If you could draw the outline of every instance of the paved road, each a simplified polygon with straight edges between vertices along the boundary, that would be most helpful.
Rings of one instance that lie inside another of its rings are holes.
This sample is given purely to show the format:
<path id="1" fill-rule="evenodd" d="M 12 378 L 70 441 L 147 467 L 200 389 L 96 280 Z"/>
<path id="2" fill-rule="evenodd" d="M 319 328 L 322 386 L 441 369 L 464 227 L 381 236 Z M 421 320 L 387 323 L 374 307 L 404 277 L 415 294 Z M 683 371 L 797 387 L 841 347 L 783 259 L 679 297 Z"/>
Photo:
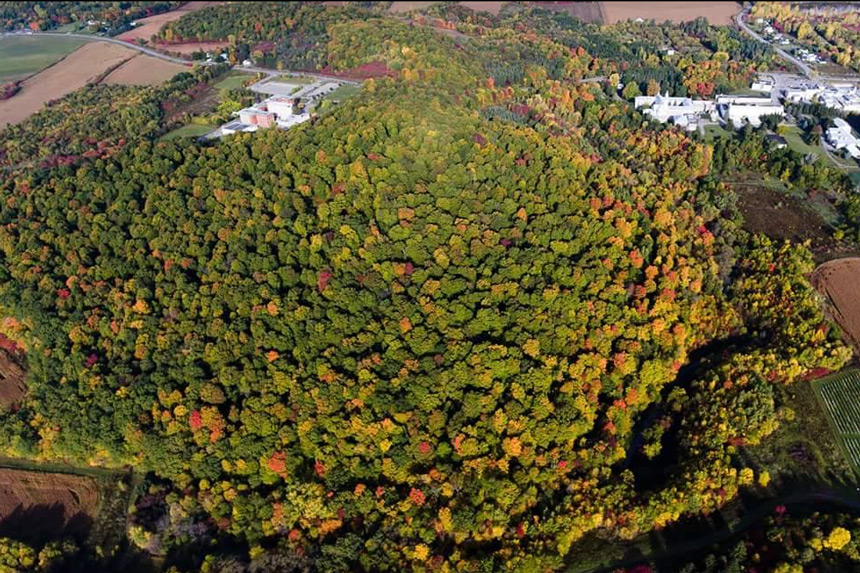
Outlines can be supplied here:
<path id="1" fill-rule="evenodd" d="M 747 26 L 744 20 L 751 10 L 747 8 L 735 15 L 735 20 L 739 27 L 750 36 L 761 43 L 770 44 L 774 51 L 784 59 L 792 63 L 808 78 L 812 75 L 813 71 L 809 66 L 800 60 L 792 56 L 777 46 L 770 43 Z"/>

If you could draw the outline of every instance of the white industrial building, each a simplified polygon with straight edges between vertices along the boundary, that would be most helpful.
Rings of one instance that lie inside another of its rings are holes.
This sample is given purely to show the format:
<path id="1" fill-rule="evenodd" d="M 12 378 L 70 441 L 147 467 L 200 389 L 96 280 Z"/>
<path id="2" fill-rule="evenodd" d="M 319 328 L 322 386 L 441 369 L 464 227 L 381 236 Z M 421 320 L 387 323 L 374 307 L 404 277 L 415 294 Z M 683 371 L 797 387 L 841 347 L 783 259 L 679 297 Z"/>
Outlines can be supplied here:
<path id="1" fill-rule="evenodd" d="M 773 115 L 779 115 L 781 118 L 784 114 L 784 108 L 782 105 L 773 103 L 768 99 L 766 104 L 749 104 L 732 102 L 725 104 L 724 111 L 721 115 L 723 116 L 727 124 L 732 124 L 737 127 L 742 127 L 746 122 L 757 128 L 761 124 L 761 119 L 766 116 Z"/>
<path id="2" fill-rule="evenodd" d="M 840 118 L 834 118 L 834 127 L 828 128 L 826 132 L 826 141 L 833 147 L 838 150 L 845 150 L 853 159 L 860 159 L 860 141 L 854 136 L 851 126 L 844 120 Z"/>
<path id="3" fill-rule="evenodd" d="M 771 94 L 774 87 L 774 81 L 771 79 L 764 79 L 760 78 L 753 81 L 750 90 L 767 94 Z"/>
<path id="4" fill-rule="evenodd" d="M 669 121 L 693 131 L 697 126 L 699 117 L 703 114 L 713 115 L 716 109 L 715 101 L 711 100 L 694 100 L 688 97 L 673 97 L 659 94 L 655 96 L 639 96 L 634 98 L 634 105 L 635 109 L 648 108 L 643 111 L 643 115 L 662 123 Z"/>

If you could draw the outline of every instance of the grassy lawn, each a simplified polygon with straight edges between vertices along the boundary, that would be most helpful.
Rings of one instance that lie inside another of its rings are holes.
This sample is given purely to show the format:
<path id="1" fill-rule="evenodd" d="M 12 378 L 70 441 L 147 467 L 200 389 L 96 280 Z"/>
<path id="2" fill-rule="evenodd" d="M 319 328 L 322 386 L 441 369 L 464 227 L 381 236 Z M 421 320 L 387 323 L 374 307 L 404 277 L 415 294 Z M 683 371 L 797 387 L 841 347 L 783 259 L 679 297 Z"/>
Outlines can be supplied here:
<path id="1" fill-rule="evenodd" d="M 359 86 L 348 84 L 343 84 L 325 96 L 326 99 L 341 101 L 358 93 L 361 91 L 361 86 Z"/>
<path id="2" fill-rule="evenodd" d="M 296 75 L 297 76 L 289 75 L 281 75 L 272 79 L 271 81 L 287 83 L 298 85 L 309 85 L 317 81 L 316 78 L 306 76 Z"/>
<path id="3" fill-rule="evenodd" d="M 703 126 L 705 142 L 712 142 L 718 138 L 727 137 L 731 135 L 731 132 L 726 130 L 722 126 L 713 124 Z"/>
<path id="4" fill-rule="evenodd" d="M 219 90 L 224 89 L 229 90 L 241 88 L 243 87 L 243 82 L 247 80 L 249 76 L 246 74 L 229 74 L 212 86 Z"/>
<path id="5" fill-rule="evenodd" d="M 73 51 L 87 41 L 74 38 L 21 36 L 0 38 L 0 83 L 22 79 L 47 67 Z"/>
<path id="6" fill-rule="evenodd" d="M 802 130 L 796 126 L 790 126 L 779 130 L 785 139 L 789 148 L 804 155 L 812 154 L 820 157 L 822 153 L 820 147 L 807 144 L 802 138 Z"/>
<path id="7" fill-rule="evenodd" d="M 209 125 L 189 124 L 176 129 L 166 134 L 160 138 L 160 141 L 167 141 L 180 138 L 200 137 L 216 129 L 216 126 Z"/>

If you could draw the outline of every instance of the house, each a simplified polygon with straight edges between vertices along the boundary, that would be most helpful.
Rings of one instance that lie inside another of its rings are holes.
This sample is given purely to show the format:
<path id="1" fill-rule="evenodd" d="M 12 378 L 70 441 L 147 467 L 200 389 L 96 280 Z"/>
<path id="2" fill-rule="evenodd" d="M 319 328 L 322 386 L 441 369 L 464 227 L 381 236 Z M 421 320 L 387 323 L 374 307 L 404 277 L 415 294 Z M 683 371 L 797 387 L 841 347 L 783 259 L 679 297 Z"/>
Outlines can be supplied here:
<path id="1" fill-rule="evenodd" d="M 783 137 L 775 133 L 768 133 L 765 137 L 767 141 L 774 145 L 778 149 L 784 149 L 787 145 L 787 140 Z"/>
<path id="2" fill-rule="evenodd" d="M 252 62 L 250 59 L 246 59 L 242 61 L 242 66 L 245 67 L 250 67 L 252 66 Z"/>

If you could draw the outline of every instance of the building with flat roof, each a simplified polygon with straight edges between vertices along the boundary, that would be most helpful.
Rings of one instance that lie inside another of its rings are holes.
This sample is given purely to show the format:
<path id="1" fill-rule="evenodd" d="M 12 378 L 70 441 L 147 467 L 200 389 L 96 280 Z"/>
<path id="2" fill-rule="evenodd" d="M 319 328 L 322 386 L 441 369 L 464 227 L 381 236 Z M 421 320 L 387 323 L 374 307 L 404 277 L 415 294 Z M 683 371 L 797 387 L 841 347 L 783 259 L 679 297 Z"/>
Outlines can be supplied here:
<path id="1" fill-rule="evenodd" d="M 835 118 L 833 127 L 828 128 L 826 132 L 826 140 L 834 149 L 841 150 L 845 150 L 852 158 L 856 159 L 860 158 L 860 141 L 854 135 L 851 126 L 844 120 L 840 118 Z"/>

